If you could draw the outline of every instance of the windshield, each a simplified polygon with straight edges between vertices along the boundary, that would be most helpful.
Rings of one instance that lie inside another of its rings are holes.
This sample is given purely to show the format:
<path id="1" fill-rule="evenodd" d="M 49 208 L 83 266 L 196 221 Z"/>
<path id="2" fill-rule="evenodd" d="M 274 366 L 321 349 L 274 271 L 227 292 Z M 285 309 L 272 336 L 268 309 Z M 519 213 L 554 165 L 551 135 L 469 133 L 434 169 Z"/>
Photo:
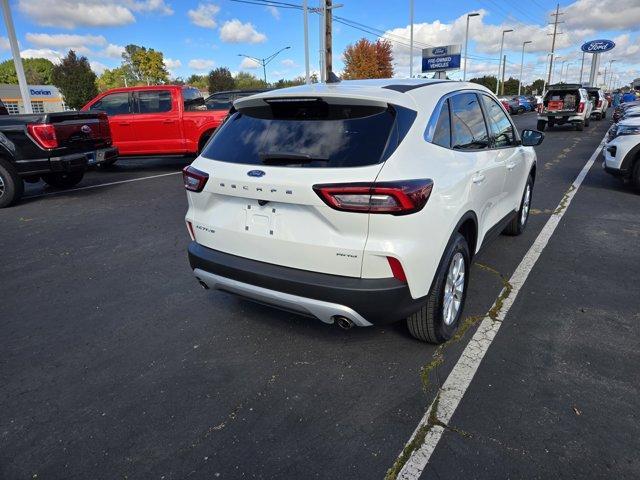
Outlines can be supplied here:
<path id="1" fill-rule="evenodd" d="M 397 146 L 396 108 L 382 106 L 331 104 L 317 99 L 299 100 L 291 101 L 274 101 L 268 105 L 241 109 L 233 114 L 219 129 L 202 153 L 204 157 L 225 162 L 245 164 L 270 164 L 303 167 L 326 167 L 330 168 L 363 166 L 379 163 Z"/>

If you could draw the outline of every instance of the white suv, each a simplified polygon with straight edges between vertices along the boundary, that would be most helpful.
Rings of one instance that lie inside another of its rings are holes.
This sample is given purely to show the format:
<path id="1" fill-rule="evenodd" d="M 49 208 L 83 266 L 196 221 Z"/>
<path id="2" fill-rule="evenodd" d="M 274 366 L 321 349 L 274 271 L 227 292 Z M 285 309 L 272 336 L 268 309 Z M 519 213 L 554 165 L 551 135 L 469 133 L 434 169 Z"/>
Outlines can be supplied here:
<path id="1" fill-rule="evenodd" d="M 603 150 L 604 159 L 603 164 L 605 171 L 617 177 L 631 181 L 636 190 L 640 191 L 640 117 L 630 117 L 622 120 L 610 128 Z"/>
<path id="2" fill-rule="evenodd" d="M 541 143 L 544 134 L 528 129 L 521 138 L 503 107 L 489 90 L 476 84 L 446 81 L 384 79 L 309 85 L 267 92 L 236 101 L 230 115 L 184 174 L 189 206 L 185 221 L 193 241 L 189 247 L 189 261 L 196 277 L 205 288 L 215 288 L 347 328 L 407 320 L 410 331 L 417 338 L 436 343 L 448 340 L 457 328 L 465 300 L 471 259 L 494 233 L 520 234 L 526 226 L 536 170 L 536 156 L 532 146 Z"/>

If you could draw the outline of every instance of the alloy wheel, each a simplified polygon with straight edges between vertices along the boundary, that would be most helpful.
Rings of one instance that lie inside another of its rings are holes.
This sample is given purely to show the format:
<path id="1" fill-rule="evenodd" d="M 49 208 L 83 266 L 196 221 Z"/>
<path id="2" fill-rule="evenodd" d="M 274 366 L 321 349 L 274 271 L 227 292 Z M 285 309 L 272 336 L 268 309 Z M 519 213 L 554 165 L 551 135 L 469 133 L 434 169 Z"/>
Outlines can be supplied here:
<path id="1" fill-rule="evenodd" d="M 531 196 L 531 186 L 527 183 L 526 187 L 522 205 L 521 217 L 520 219 L 521 225 L 525 225 L 527 220 L 530 208 Z"/>
<path id="2" fill-rule="evenodd" d="M 458 251 L 451 261 L 445 284 L 442 312 L 444 323 L 448 326 L 454 323 L 458 315 L 462 302 L 465 284 L 465 262 L 463 254 Z"/>

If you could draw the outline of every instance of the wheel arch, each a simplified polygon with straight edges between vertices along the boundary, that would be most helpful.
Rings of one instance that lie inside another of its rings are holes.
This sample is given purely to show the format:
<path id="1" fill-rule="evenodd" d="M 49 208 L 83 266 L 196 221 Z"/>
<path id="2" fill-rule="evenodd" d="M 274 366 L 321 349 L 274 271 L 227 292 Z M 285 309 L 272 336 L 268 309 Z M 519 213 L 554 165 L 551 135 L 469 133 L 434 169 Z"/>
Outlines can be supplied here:
<path id="1" fill-rule="evenodd" d="M 465 213 L 460 219 L 456 225 L 453 233 L 460 233 L 464 237 L 468 244 L 471 257 L 475 256 L 478 238 L 478 222 L 476 214 L 470 210 Z"/>
<path id="2" fill-rule="evenodd" d="M 214 127 L 203 131 L 200 135 L 198 142 L 198 153 L 202 151 L 207 142 L 216 130 L 216 128 Z"/>

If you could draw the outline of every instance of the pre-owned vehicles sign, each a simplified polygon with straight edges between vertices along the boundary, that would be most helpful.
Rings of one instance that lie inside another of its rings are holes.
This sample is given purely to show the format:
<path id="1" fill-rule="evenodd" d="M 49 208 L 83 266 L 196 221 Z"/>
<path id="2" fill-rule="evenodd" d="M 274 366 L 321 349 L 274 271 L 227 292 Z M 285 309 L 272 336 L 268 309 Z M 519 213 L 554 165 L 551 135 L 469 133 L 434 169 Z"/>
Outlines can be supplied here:
<path id="1" fill-rule="evenodd" d="M 460 45 L 450 45 L 446 46 L 441 46 L 423 49 L 422 54 L 422 72 L 441 71 L 459 69 L 461 64 L 461 49 Z"/>
<path id="2" fill-rule="evenodd" d="M 606 52 L 611 50 L 615 47 L 615 43 L 610 40 L 593 40 L 584 43 L 581 47 L 582 51 L 588 53 L 601 53 Z"/>

